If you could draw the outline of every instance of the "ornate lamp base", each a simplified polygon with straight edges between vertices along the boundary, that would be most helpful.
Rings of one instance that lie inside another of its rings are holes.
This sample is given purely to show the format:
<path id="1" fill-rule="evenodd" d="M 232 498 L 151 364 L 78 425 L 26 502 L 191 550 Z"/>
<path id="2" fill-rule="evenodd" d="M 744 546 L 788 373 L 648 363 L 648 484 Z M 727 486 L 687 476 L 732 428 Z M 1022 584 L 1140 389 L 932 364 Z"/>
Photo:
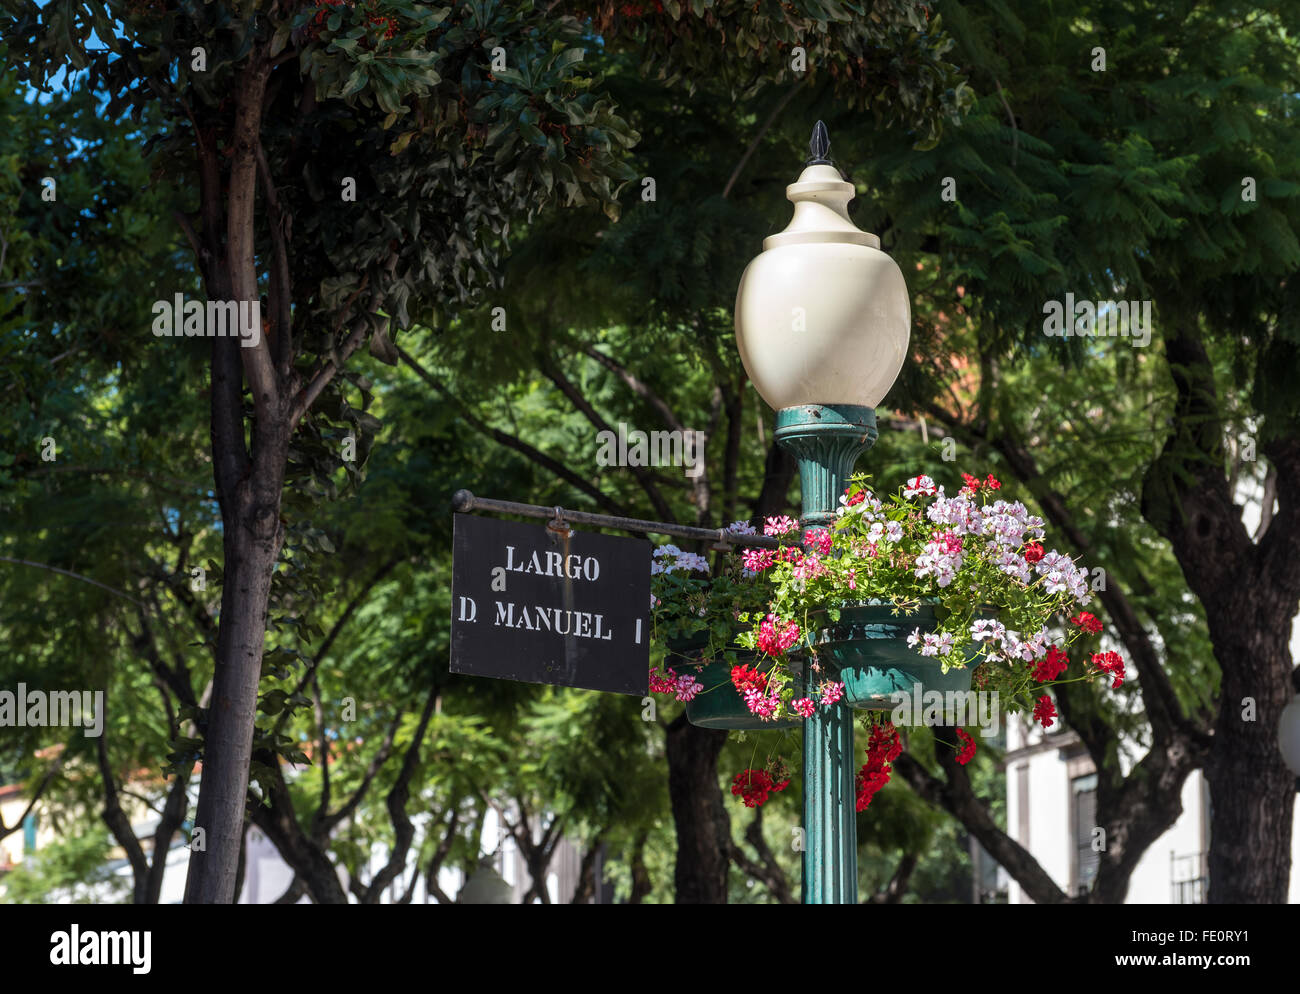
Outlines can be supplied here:
<path id="1" fill-rule="evenodd" d="M 792 453 L 798 461 L 803 495 L 803 519 L 806 526 L 825 526 L 834 520 L 839 498 L 859 456 L 874 444 L 878 434 L 874 408 L 854 405 L 802 405 L 777 411 L 775 434 L 778 444 Z"/>

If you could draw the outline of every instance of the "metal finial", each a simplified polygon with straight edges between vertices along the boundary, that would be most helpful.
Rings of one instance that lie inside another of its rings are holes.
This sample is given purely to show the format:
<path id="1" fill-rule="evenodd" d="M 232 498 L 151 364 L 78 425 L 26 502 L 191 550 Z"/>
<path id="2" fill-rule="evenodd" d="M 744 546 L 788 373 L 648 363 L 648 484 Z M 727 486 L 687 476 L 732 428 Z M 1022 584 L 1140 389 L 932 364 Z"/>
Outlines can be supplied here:
<path id="1" fill-rule="evenodd" d="M 810 154 L 804 165 L 832 164 L 829 157 L 830 143 L 828 131 L 823 122 L 819 120 L 815 124 L 809 144 Z"/>

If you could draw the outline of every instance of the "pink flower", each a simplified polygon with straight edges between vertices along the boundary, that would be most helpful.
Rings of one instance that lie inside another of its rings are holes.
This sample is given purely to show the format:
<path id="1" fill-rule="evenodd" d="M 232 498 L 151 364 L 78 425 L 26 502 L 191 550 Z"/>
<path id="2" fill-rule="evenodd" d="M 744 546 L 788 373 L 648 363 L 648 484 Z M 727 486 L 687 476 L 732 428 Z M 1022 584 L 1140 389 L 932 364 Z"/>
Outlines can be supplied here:
<path id="1" fill-rule="evenodd" d="M 810 554 L 797 561 L 792 570 L 792 576 L 797 579 L 808 580 L 827 574 L 828 570 L 819 557 L 814 554 Z"/>
<path id="2" fill-rule="evenodd" d="M 851 568 L 848 572 L 847 577 L 847 582 L 849 589 L 856 590 L 856 576 L 857 578 L 856 569 Z"/>
<path id="3" fill-rule="evenodd" d="M 660 674 L 658 667 L 652 667 L 650 671 L 649 687 L 652 692 L 659 693 L 674 693 L 677 675 L 671 668 L 665 667 L 666 675 Z"/>
<path id="4" fill-rule="evenodd" d="M 675 699 L 680 702 L 689 702 L 700 692 L 704 689 L 703 684 L 699 682 L 693 674 L 684 673 L 677 676 L 674 691 Z"/>
<path id="5" fill-rule="evenodd" d="M 755 549 L 751 548 L 744 551 L 742 556 L 744 568 L 755 573 L 761 572 L 773 565 L 776 559 L 776 551 L 769 549 Z"/>
<path id="6" fill-rule="evenodd" d="M 811 528 L 803 535 L 803 546 L 808 550 L 824 556 L 831 552 L 832 540 L 829 530 L 822 528 Z"/>
<path id="7" fill-rule="evenodd" d="M 764 534 L 769 536 L 786 534 L 798 530 L 799 524 L 797 520 L 786 516 L 765 518 Z"/>
<path id="8" fill-rule="evenodd" d="M 828 707 L 840 701 L 843 696 L 844 690 L 844 684 L 839 681 L 826 681 L 822 683 L 820 690 L 820 703 L 824 706 Z"/>
<path id="9" fill-rule="evenodd" d="M 773 719 L 779 705 L 779 699 L 765 694 L 752 687 L 745 691 L 743 699 L 748 710 L 765 721 Z"/>
<path id="10" fill-rule="evenodd" d="M 778 656 L 797 642 L 800 634 L 800 628 L 794 621 L 781 622 L 770 612 L 761 624 L 757 642 L 759 650 L 771 656 Z"/>
<path id="11" fill-rule="evenodd" d="M 953 532 L 937 532 L 933 537 L 932 542 L 938 545 L 940 552 L 945 555 L 960 555 L 963 550 L 963 537 Z"/>
<path id="12" fill-rule="evenodd" d="M 796 713 L 805 718 L 811 717 L 814 713 L 815 705 L 811 698 L 806 697 L 791 701 L 791 706 Z"/>

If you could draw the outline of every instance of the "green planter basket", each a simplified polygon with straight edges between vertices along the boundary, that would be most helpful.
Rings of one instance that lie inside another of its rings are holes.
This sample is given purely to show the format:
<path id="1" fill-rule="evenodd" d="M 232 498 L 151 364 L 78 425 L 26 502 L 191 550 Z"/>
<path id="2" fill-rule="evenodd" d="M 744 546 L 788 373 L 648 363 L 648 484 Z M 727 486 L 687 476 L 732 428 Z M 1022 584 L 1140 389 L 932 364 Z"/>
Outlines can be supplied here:
<path id="1" fill-rule="evenodd" d="M 704 689 L 686 704 L 687 720 L 698 727 L 731 730 L 767 730 L 799 727 L 802 723 L 801 718 L 764 721 L 749 711 L 731 681 L 729 664 L 722 662 L 695 663 L 682 657 L 703 648 L 708 642 L 706 637 L 669 644 L 670 653 L 664 662 L 678 673 L 693 673 Z M 774 664 L 759 653 L 735 647 L 737 663 L 757 668 L 766 673 Z M 797 681 L 802 673 L 801 665 L 793 660 L 789 666 Z"/>
<path id="2" fill-rule="evenodd" d="M 939 622 L 934 605 L 921 605 L 914 613 L 894 615 L 892 605 L 851 605 L 841 609 L 839 621 L 817 632 L 810 641 L 823 672 L 839 675 L 845 686 L 844 700 L 854 708 L 865 710 L 891 710 L 898 705 L 891 696 L 900 691 L 913 695 L 915 685 L 920 684 L 920 691 L 970 691 L 973 671 L 969 665 L 944 672 L 940 659 L 922 656 L 906 643 L 908 635 L 919 628 L 922 633 L 934 632 Z"/>

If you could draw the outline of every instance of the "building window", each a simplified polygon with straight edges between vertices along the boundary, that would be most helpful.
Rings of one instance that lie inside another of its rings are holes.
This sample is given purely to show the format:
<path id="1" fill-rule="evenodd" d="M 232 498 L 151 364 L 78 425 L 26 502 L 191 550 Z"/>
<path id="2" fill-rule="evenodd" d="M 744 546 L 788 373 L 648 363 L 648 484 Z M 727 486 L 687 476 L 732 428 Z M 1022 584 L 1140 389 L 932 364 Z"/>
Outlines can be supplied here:
<path id="1" fill-rule="evenodd" d="M 1171 851 L 1171 904 L 1205 904 L 1207 899 L 1208 878 L 1206 853 L 1193 853 L 1180 856 Z"/>
<path id="2" fill-rule="evenodd" d="M 1071 779 L 1071 828 L 1073 844 L 1073 854 L 1071 876 L 1075 895 L 1086 893 L 1091 887 L 1099 866 L 1099 854 L 1093 847 L 1093 837 L 1096 826 L 1096 805 L 1097 775 L 1093 773 Z"/>

